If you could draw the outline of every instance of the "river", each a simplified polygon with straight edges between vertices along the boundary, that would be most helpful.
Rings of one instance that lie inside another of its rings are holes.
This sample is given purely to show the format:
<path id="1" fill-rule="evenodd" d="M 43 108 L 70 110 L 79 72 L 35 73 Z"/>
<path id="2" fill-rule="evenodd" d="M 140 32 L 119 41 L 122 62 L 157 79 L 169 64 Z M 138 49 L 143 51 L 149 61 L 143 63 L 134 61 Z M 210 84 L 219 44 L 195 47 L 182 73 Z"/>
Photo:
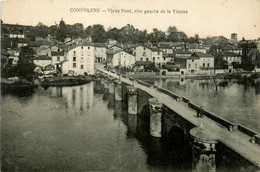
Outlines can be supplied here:
<path id="1" fill-rule="evenodd" d="M 2 171 L 192 171 L 192 159 L 191 148 L 188 142 L 184 140 L 182 136 L 164 139 L 166 140 L 154 138 L 149 134 L 149 121 L 147 115 L 139 116 L 127 114 L 127 106 L 122 102 L 114 101 L 113 95 L 109 94 L 103 90 L 103 92 L 99 92 L 95 91 L 95 83 L 93 82 L 84 85 L 69 87 L 54 87 L 44 88 L 40 87 L 16 92 L 2 93 L 1 100 L 1 157 Z M 242 171 L 251 167 L 250 163 L 241 163 L 242 158 L 238 157 L 234 162 L 228 158 L 229 154 L 223 154 L 217 162 L 217 169 L 231 171 Z M 251 99 L 256 99 L 253 90 L 248 89 L 249 95 L 243 95 L 249 98 L 248 104 L 252 103 Z M 193 87 L 188 87 L 187 91 L 183 91 L 184 93 L 192 92 Z M 221 88 L 218 94 L 222 91 L 230 95 L 229 91 Z M 169 86 L 175 86 L 174 82 L 170 82 Z M 236 85 L 235 89 L 244 88 Z M 184 86 L 179 85 L 182 91 Z M 200 88 L 199 84 L 195 84 Z"/>

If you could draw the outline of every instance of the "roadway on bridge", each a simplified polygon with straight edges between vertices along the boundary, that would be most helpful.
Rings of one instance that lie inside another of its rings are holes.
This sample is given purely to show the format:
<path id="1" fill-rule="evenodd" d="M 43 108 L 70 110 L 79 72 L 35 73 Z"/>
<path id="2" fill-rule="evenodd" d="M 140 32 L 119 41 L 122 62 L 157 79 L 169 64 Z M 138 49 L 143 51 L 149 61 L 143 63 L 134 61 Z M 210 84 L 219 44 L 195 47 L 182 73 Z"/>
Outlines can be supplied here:
<path id="1" fill-rule="evenodd" d="M 135 87 L 142 90 L 146 92 L 152 96 L 158 99 L 158 101 L 162 103 L 169 108 L 174 111 L 182 117 L 184 118 L 194 125 L 199 126 L 206 131 L 212 136 L 227 146 L 259 167 L 260 167 L 260 145 L 251 143 L 250 141 L 251 137 L 237 130 L 233 131 L 229 131 L 227 128 L 216 122 L 206 117 L 202 118 L 196 118 L 196 112 L 192 109 L 186 106 L 185 102 L 180 102 L 165 94 L 160 92 L 155 89 L 147 87 L 137 83 L 135 83 Z M 113 77 L 119 79 L 118 75 L 105 70 L 99 70 Z M 134 83 L 132 81 L 126 78 L 121 77 L 121 81 L 131 85 Z"/>

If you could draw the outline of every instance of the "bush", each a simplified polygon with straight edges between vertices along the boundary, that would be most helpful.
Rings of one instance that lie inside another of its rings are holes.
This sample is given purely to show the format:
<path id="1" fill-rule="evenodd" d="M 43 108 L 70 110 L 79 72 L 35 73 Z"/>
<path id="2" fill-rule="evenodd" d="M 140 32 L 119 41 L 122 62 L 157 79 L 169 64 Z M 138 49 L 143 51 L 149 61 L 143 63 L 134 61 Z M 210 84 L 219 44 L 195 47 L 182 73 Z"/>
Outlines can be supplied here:
<path id="1" fill-rule="evenodd" d="M 32 82 L 34 78 L 34 75 L 29 74 L 28 73 L 25 77 L 26 80 Z"/>

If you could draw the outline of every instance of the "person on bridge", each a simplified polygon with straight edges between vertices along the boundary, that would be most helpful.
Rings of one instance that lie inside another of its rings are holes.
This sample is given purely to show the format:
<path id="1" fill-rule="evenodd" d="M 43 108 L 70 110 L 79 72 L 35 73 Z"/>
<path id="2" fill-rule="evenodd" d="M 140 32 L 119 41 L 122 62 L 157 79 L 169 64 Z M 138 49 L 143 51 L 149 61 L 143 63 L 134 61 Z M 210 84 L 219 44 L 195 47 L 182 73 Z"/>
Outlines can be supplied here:
<path id="1" fill-rule="evenodd" d="M 204 108 L 203 110 L 202 106 L 200 106 L 199 111 L 199 117 L 203 118 L 204 116 Z"/>
<path id="2" fill-rule="evenodd" d="M 197 108 L 196 110 L 197 114 L 198 119 L 200 116 L 200 108 Z"/>

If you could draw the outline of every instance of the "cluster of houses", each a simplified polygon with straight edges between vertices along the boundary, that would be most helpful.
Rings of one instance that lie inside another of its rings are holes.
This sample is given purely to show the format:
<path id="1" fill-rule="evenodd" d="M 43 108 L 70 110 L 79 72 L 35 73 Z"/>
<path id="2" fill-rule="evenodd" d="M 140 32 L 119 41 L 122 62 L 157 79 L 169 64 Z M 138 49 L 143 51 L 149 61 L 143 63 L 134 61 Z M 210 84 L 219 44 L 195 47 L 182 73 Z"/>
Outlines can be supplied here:
<path id="1" fill-rule="evenodd" d="M 91 43 L 90 40 L 84 40 L 80 39 L 73 43 L 73 45 L 69 44 L 62 44 L 58 42 L 55 42 L 39 40 L 32 42 L 27 42 L 17 45 L 17 48 L 9 49 L 10 58 L 14 59 L 12 60 L 13 65 L 17 64 L 19 53 L 19 48 L 23 46 L 28 46 L 33 48 L 36 53 L 36 57 L 32 60 L 37 67 L 34 71 L 55 71 L 63 74 L 80 75 L 88 74 L 93 76 L 94 72 L 95 63 L 101 63 L 106 65 L 106 67 L 112 69 L 117 67 L 133 69 L 136 71 L 143 71 L 145 67 L 149 66 L 150 64 L 154 63 L 157 68 L 164 68 L 168 64 L 175 65 L 178 71 L 182 74 L 214 74 L 214 57 L 208 53 L 210 48 L 210 45 L 198 44 L 189 44 L 182 42 L 159 42 L 156 46 L 149 43 L 132 45 L 119 43 L 113 39 L 109 39 L 104 43 Z M 240 64 L 241 62 L 242 49 L 236 46 L 225 47 L 222 52 L 224 60 L 226 60 L 229 66 L 234 62 Z M 10 39 L 26 39 L 23 34 L 14 33 L 10 34 Z"/>

